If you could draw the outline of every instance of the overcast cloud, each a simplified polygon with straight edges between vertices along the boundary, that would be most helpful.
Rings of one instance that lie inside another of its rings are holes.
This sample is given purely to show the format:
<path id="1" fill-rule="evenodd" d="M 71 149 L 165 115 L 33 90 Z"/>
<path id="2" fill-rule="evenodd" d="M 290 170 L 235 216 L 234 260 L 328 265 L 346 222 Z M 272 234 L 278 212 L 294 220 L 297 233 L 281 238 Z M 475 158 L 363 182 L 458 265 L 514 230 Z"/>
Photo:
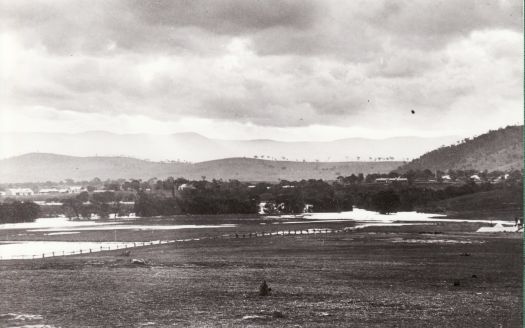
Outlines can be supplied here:
<path id="1" fill-rule="evenodd" d="M 382 1 L 198 0 L 176 1 L 16 1 L 0 1 L 0 118 L 2 131 L 45 131 L 68 132 L 103 129 L 124 133 L 153 131 L 162 133 L 193 131 L 212 137 L 236 138 L 329 139 L 348 136 L 383 137 L 399 135 L 469 135 L 522 121 L 523 89 L 523 41 L 521 0 Z"/>

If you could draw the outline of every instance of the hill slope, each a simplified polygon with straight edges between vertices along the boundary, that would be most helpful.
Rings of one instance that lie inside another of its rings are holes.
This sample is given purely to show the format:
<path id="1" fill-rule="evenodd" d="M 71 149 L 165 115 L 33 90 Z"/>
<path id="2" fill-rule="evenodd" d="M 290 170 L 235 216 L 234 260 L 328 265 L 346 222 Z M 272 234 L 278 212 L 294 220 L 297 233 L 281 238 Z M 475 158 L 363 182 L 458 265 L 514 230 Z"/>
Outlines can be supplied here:
<path id="1" fill-rule="evenodd" d="M 202 175 L 209 179 L 237 179 L 243 181 L 267 181 L 313 179 L 333 180 L 340 175 L 348 175 L 360 173 L 387 173 L 399 166 L 401 162 L 390 161 L 380 162 L 307 162 L 275 161 L 245 158 L 231 158 L 197 163 L 193 164 L 169 162 L 154 162 L 125 157 L 79 157 L 51 154 L 32 153 L 6 159 L 0 161 L 0 183 L 60 181 L 70 178 L 76 180 L 90 180 L 96 177 L 103 179 L 134 178 L 141 179 L 175 177 L 183 177 L 189 179 L 201 179 Z"/>
<path id="2" fill-rule="evenodd" d="M 429 152 L 401 167 L 399 171 L 405 172 L 411 169 L 423 169 L 440 170 L 445 171 L 449 169 L 462 170 L 469 169 L 494 171 L 492 170 L 504 170 L 519 169 L 523 168 L 523 126 L 508 126 L 508 127 L 487 133 L 471 139 L 467 139 L 459 144 L 439 148 Z"/>

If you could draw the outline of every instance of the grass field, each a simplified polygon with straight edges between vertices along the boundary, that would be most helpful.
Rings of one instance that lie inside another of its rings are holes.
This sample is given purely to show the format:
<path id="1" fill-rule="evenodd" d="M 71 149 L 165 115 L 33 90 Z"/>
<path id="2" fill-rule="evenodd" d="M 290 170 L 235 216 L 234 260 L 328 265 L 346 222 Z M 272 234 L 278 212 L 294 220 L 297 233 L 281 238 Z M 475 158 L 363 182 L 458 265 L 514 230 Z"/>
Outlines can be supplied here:
<path id="1" fill-rule="evenodd" d="M 212 326 L 329 327 L 522 327 L 522 234 L 480 234 L 462 223 L 428 226 L 379 227 L 338 234 L 208 240 L 133 249 L 129 258 L 117 251 L 32 261 L 0 261 L 0 326 L 37 324 L 65 327 L 129 327 Z M 273 291 L 270 297 L 258 297 L 258 286 L 265 278 Z M 212 232 L 176 230 L 168 233 L 179 236 Z M 148 264 L 144 266 L 131 264 L 130 258 L 143 258 Z M 253 223 L 236 229 L 262 229 L 255 219 Z M 276 229 L 286 225 L 270 225 Z"/>

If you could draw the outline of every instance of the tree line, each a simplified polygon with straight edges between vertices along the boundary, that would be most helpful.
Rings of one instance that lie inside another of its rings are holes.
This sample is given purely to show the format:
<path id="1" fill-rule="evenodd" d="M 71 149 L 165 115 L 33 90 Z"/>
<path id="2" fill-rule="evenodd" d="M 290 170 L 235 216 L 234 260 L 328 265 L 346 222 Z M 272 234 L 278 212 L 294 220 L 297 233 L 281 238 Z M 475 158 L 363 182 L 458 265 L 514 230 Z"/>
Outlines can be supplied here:
<path id="1" fill-rule="evenodd" d="M 409 211 L 421 209 L 435 202 L 459 196 L 498 189 L 510 189 L 521 195 L 522 176 L 520 171 L 512 171 L 503 183 L 475 183 L 471 181 L 462 184 L 446 185 L 437 184 L 433 186 L 412 184 L 382 184 L 370 183 L 378 177 L 392 177 L 403 176 L 396 173 L 341 176 L 336 181 L 330 182 L 314 179 L 298 181 L 281 181 L 277 184 L 263 183 L 249 183 L 232 180 L 227 181 L 217 180 L 208 181 L 204 178 L 191 181 L 183 178 L 151 179 L 146 183 L 139 180 L 120 181 L 114 183 L 108 181 L 107 186 L 112 188 L 103 192 L 83 192 L 77 195 L 54 199 L 62 206 L 46 206 L 42 208 L 31 202 L 4 201 L 0 206 L 0 219 L 2 223 L 13 222 L 27 222 L 35 219 L 41 214 L 50 216 L 63 214 L 72 219 L 87 219 L 93 214 L 103 218 L 123 216 L 133 212 L 140 216 L 163 216 L 181 214 L 254 214 L 260 212 L 262 204 L 266 204 L 263 210 L 270 214 L 295 214 L 310 210 L 321 212 L 351 211 L 354 206 L 386 214 L 398 211 Z M 417 170 L 412 173 L 415 178 L 435 176 L 430 170 Z M 468 176 L 471 171 L 448 171 L 447 174 L 458 176 Z M 486 172 L 485 177 L 498 177 L 502 172 Z M 126 204 L 122 202 L 133 200 L 134 204 Z M 123 191 L 124 186 L 132 190 Z M 406 171 L 405 176 L 412 174 Z"/>
<path id="2" fill-rule="evenodd" d="M 15 201 L 11 202 L 5 202 L 0 205 L 0 223 L 14 223 L 29 222 L 33 222 L 39 217 L 40 213 L 40 206 L 32 202 L 26 202 Z"/>
<path id="3" fill-rule="evenodd" d="M 438 201 L 469 194 L 486 191 L 509 188 L 519 193 L 522 187 L 521 179 L 509 180 L 501 184 L 467 182 L 459 185 L 443 185 L 436 187 L 402 184 L 390 184 L 392 185 L 348 183 L 348 176 L 331 183 L 321 180 L 282 181 L 278 184 L 260 183 L 255 184 L 243 183 L 236 180 L 225 181 L 219 180 L 208 181 L 204 180 L 197 181 L 179 180 L 186 187 L 181 190 L 173 180 L 157 182 L 159 189 L 151 192 L 139 192 L 134 209 L 138 216 L 155 216 L 179 214 L 246 214 L 259 212 L 259 203 L 266 203 L 269 212 L 282 213 L 302 213 L 308 204 L 316 212 L 328 212 L 351 211 L 354 206 L 386 214 L 398 211 L 413 211 Z"/>
<path id="4" fill-rule="evenodd" d="M 282 181 L 278 184 L 261 183 L 253 184 L 245 183 L 235 180 L 224 181 L 220 180 L 205 181 L 207 180 L 191 181 L 185 180 L 183 190 L 175 189 L 171 181 L 164 181 L 157 184 L 162 187 L 156 192 L 139 192 L 135 205 L 135 212 L 141 216 L 152 216 L 182 214 L 250 214 L 257 213 L 261 202 L 280 204 L 280 213 L 302 213 L 307 204 L 313 205 L 316 211 L 330 212 L 351 210 L 353 205 L 351 196 L 346 192 L 347 187 L 331 184 L 321 180 L 305 180 L 297 182 Z"/>

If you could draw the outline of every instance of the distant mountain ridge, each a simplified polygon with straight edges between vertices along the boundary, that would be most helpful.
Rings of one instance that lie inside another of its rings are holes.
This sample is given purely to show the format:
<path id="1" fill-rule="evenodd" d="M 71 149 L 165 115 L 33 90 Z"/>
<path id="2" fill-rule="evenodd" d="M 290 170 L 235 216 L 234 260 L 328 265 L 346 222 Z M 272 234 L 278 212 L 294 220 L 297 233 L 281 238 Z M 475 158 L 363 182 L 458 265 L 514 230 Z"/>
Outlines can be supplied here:
<path id="1" fill-rule="evenodd" d="M 125 157 L 80 157 L 42 153 L 31 153 L 6 159 L 0 161 L 0 183 L 42 182 L 49 181 L 58 182 L 66 179 L 81 180 L 90 180 L 97 177 L 103 180 L 110 179 L 142 179 L 176 177 L 183 177 L 189 179 L 200 179 L 204 177 L 209 180 L 214 179 L 235 179 L 243 181 L 268 181 L 314 179 L 334 180 L 340 175 L 344 176 L 361 173 L 387 173 L 398 167 L 402 163 L 395 161 L 356 162 L 306 162 L 278 161 L 247 158 L 230 158 L 196 163 L 164 162 L 155 162 Z"/>
<path id="2" fill-rule="evenodd" d="M 457 144 L 439 148 L 429 152 L 414 160 L 400 167 L 399 171 L 407 171 L 411 169 L 421 169 L 440 170 L 445 171 L 449 169 L 459 170 L 472 169 L 481 171 L 486 170 L 491 171 L 498 170 L 505 171 L 515 169 L 523 169 L 523 125 L 518 126 L 510 126 L 501 129 L 488 131 L 489 132 L 473 138 L 467 139 Z"/>
<path id="3" fill-rule="evenodd" d="M 456 141 L 458 137 L 454 136 L 430 138 L 414 137 L 398 137 L 379 140 L 362 138 L 351 138 L 322 142 L 313 142 L 303 141 L 289 142 L 263 139 L 253 140 L 230 140 L 212 139 L 193 132 L 165 135 L 143 134 L 118 134 L 101 131 L 93 131 L 72 134 L 64 133 L 0 133 L 0 159 L 30 153 L 49 153 L 76 156 L 122 156 L 160 161 L 165 160 L 174 160 L 198 162 L 227 158 L 242 157 L 297 161 L 343 162 L 360 160 L 367 161 L 394 157 L 397 160 L 411 159 L 440 146 Z"/>

